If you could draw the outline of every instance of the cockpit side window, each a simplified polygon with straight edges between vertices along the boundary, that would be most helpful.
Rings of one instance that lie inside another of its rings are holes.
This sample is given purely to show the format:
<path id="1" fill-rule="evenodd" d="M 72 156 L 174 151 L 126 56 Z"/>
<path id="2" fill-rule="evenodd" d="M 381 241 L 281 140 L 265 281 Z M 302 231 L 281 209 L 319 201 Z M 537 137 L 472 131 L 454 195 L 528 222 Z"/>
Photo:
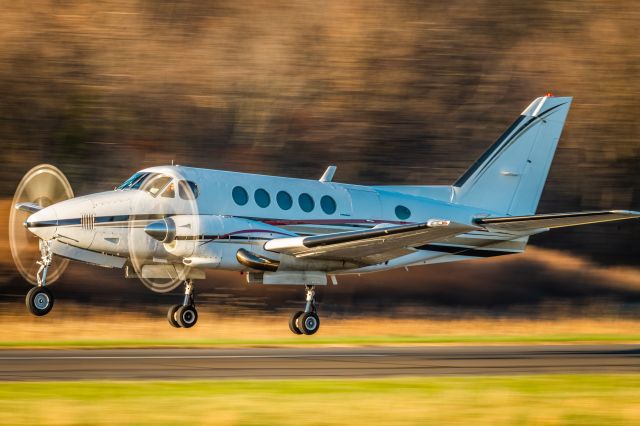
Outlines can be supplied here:
<path id="1" fill-rule="evenodd" d="M 154 174 L 145 179 L 144 186 L 141 188 L 145 191 L 149 193 L 153 196 L 157 196 L 160 192 L 160 191 L 173 179 L 169 176 L 158 174 Z"/>
<path id="2" fill-rule="evenodd" d="M 161 197 L 168 198 L 175 198 L 175 182 L 172 181 L 161 194 Z"/>
<path id="3" fill-rule="evenodd" d="M 180 180 L 178 183 L 178 190 L 180 199 L 189 200 L 197 199 L 199 195 L 199 188 L 195 182 L 189 181 Z"/>

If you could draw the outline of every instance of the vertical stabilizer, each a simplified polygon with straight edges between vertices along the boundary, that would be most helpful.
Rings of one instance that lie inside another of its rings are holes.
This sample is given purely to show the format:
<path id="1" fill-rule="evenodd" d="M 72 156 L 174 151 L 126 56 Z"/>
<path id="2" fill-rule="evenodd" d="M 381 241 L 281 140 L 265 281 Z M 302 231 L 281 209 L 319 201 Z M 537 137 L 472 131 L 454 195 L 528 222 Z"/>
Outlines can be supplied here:
<path id="1" fill-rule="evenodd" d="M 453 184 L 455 203 L 477 207 L 509 215 L 526 215 L 535 213 L 562 130 L 572 101 L 572 97 L 555 97 L 549 95 L 535 99 L 516 120 L 481 157 Z"/>

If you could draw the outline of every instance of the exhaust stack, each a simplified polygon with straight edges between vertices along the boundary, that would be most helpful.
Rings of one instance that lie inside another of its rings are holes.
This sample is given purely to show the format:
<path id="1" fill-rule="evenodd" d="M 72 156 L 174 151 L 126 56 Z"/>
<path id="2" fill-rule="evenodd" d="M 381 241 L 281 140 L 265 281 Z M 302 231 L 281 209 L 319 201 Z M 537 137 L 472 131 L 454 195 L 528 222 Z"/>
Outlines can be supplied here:
<path id="1" fill-rule="evenodd" d="M 241 248 L 236 252 L 236 258 L 239 263 L 250 268 L 262 271 L 276 272 L 281 262 L 260 256 L 245 249 Z"/>

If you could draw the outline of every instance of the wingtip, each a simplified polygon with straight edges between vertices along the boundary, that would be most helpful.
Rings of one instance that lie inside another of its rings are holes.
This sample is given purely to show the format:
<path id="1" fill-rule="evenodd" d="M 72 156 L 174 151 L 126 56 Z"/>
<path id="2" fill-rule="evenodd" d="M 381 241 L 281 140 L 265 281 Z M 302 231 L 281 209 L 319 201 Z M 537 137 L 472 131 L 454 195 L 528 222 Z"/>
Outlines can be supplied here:
<path id="1" fill-rule="evenodd" d="M 627 215 L 631 216 L 640 217 L 640 211 L 624 210 L 610 210 L 609 212 L 613 214 L 618 214 Z"/>

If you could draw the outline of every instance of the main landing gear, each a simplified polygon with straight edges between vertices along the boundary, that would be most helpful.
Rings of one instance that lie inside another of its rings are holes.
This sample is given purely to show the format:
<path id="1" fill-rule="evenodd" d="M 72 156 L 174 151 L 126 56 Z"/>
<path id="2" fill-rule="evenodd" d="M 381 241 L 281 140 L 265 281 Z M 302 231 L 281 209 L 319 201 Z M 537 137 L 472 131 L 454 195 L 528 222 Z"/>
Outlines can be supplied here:
<path id="1" fill-rule="evenodd" d="M 198 318 L 198 314 L 195 306 L 193 290 L 193 281 L 190 279 L 186 279 L 185 284 L 184 299 L 182 304 L 175 305 L 169 308 L 167 315 L 168 322 L 174 327 L 179 328 L 192 328 L 196 323 Z"/>
<path id="2" fill-rule="evenodd" d="M 305 310 L 296 312 L 290 317 L 289 324 L 289 328 L 294 334 L 301 335 L 301 334 L 310 335 L 315 334 L 318 330 L 320 326 L 320 321 L 316 312 L 317 310 L 315 304 L 315 287 L 311 285 L 306 285 L 306 303 Z"/>
<path id="3" fill-rule="evenodd" d="M 54 302 L 54 298 L 52 293 L 46 286 L 46 281 L 48 269 L 52 261 L 52 253 L 49 241 L 40 240 L 41 260 L 37 262 L 40 266 L 37 275 L 37 286 L 33 287 L 27 294 L 25 300 L 28 309 L 34 316 L 42 316 L 48 314 L 52 309 Z"/>

